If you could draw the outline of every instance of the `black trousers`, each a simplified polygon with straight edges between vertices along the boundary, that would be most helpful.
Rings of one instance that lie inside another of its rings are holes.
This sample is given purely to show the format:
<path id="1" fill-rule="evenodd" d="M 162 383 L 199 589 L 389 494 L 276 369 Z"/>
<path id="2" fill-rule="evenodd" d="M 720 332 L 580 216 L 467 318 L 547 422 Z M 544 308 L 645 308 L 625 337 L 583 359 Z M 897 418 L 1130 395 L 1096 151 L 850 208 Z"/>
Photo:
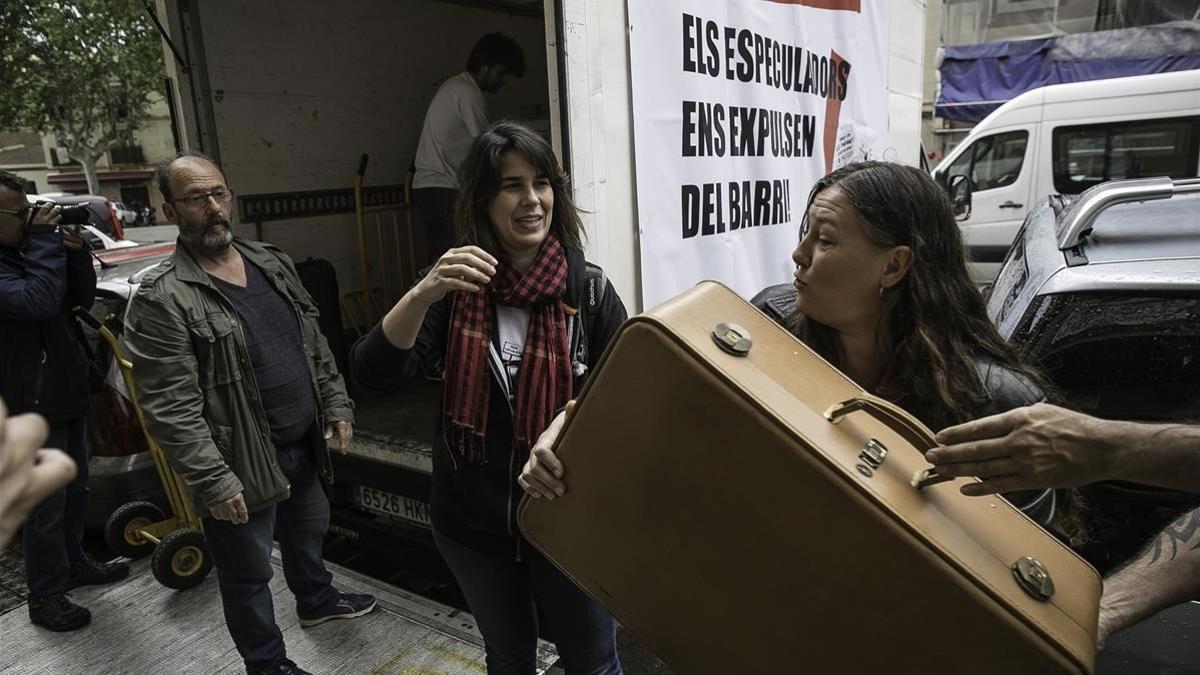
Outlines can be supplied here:
<path id="1" fill-rule="evenodd" d="M 57 490 L 35 507 L 23 526 L 23 541 L 29 597 L 41 597 L 65 591 L 71 562 L 79 560 L 82 554 L 81 544 L 84 532 L 84 519 L 88 501 L 89 454 L 86 439 L 86 418 L 81 418 L 51 423 L 46 446 L 61 449 L 75 461 L 77 468 L 76 478 L 69 484 Z"/>

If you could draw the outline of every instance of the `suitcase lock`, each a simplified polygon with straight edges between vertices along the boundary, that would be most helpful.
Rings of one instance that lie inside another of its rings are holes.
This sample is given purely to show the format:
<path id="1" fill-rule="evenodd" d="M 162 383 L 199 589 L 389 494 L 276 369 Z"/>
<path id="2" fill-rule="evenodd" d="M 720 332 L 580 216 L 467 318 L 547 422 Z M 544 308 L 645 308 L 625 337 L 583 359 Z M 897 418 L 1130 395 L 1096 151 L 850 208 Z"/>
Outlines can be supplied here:
<path id="1" fill-rule="evenodd" d="M 873 469 L 877 469 L 884 461 L 888 453 L 887 447 L 875 439 L 869 439 L 858 456 L 859 459 Z"/>
<path id="2" fill-rule="evenodd" d="M 712 331 L 712 338 L 719 348 L 726 352 L 735 356 L 743 357 L 747 355 L 753 344 L 749 331 L 736 324 L 730 323 L 720 323 Z"/>
<path id="3" fill-rule="evenodd" d="M 1055 591 L 1054 585 L 1048 569 L 1038 560 L 1029 556 L 1018 559 L 1011 567 L 1013 576 L 1024 591 L 1033 598 L 1040 601 L 1048 601 L 1053 595 Z"/>

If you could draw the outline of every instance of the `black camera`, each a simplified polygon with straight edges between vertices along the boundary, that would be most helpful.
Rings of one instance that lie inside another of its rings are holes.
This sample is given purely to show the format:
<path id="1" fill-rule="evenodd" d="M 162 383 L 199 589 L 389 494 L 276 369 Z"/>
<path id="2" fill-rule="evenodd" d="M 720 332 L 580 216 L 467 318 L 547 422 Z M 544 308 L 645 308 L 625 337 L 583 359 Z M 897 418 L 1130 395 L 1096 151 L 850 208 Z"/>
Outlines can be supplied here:
<path id="1" fill-rule="evenodd" d="M 88 224 L 90 219 L 90 213 L 85 203 L 78 205 L 60 205 L 58 208 L 59 217 L 58 225 L 77 225 Z M 47 204 L 53 204 L 53 202 L 43 201 L 39 201 L 31 205 L 30 218 L 30 223 L 37 211 Z"/>

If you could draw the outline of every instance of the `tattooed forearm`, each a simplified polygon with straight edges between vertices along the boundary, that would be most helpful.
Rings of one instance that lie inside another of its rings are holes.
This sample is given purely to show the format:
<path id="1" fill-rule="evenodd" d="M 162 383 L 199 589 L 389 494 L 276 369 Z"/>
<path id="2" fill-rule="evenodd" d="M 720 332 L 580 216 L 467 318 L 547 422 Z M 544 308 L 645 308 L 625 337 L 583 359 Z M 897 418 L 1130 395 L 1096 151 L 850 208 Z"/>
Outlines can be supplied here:
<path id="1" fill-rule="evenodd" d="M 1200 509 L 1196 509 L 1182 516 L 1167 526 L 1161 534 L 1154 540 L 1152 556 L 1147 565 L 1153 565 L 1161 559 L 1174 560 L 1177 556 L 1180 549 L 1187 550 L 1195 550 L 1200 549 Z"/>

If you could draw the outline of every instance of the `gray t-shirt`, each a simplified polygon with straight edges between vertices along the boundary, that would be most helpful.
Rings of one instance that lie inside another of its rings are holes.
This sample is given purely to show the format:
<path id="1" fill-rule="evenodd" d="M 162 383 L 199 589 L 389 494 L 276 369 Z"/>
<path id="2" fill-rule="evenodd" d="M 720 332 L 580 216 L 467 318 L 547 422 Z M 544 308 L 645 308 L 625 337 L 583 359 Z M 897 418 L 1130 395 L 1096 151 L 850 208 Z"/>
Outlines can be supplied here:
<path id="1" fill-rule="evenodd" d="M 247 286 L 241 287 L 210 275 L 215 285 L 230 303 L 241 320 L 246 346 L 273 442 L 279 447 L 299 442 L 316 421 L 316 404 L 298 319 L 293 309 L 256 265 L 245 261 Z"/>

